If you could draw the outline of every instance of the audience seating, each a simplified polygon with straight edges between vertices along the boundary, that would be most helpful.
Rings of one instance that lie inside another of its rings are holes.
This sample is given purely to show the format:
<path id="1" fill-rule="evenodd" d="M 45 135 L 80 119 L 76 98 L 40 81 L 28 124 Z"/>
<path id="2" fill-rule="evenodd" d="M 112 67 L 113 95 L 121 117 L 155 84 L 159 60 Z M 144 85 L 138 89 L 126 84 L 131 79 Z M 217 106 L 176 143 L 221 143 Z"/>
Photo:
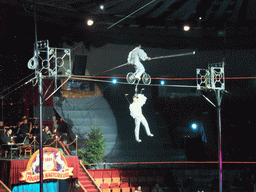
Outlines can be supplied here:
<path id="1" fill-rule="evenodd" d="M 112 170 L 111 179 L 112 177 L 112 182 L 114 183 L 118 183 L 119 186 L 121 182 L 120 174 L 120 171 L 118 170 Z M 123 180 L 122 181 L 123 183 Z"/>
<path id="2" fill-rule="evenodd" d="M 130 184 L 135 185 L 133 186 L 138 186 L 138 184 L 137 171 L 132 169 L 133 170 L 129 170 L 128 174 L 130 179 Z"/>
<path id="3" fill-rule="evenodd" d="M 96 170 L 88 170 L 89 173 L 99 187 L 105 192 L 135 192 L 138 186 L 141 186 L 143 192 L 148 192 L 150 191 L 150 187 L 154 185 L 155 183 L 162 184 L 164 181 L 163 173 L 164 174 L 163 170 L 146 170 L 140 171 L 142 170 L 129 169 L 125 170 L 119 169 L 104 169 L 98 170 L 100 169 Z"/>
<path id="4" fill-rule="evenodd" d="M 94 176 L 94 170 L 87 170 L 90 175 L 93 179 L 95 179 Z"/>
<path id="5" fill-rule="evenodd" d="M 102 183 L 101 182 L 100 187 L 102 191 L 103 192 L 110 192 L 110 189 L 108 184 L 106 183 Z"/>
<path id="6" fill-rule="evenodd" d="M 101 183 L 103 183 L 102 171 L 100 170 L 95 170 L 94 174 L 94 178 L 95 182 L 99 187 Z"/>
<path id="7" fill-rule="evenodd" d="M 112 191 L 113 192 L 120 192 L 120 188 L 118 184 L 119 183 L 112 183 L 111 182 L 110 187 Z"/>
<path id="8" fill-rule="evenodd" d="M 135 192 L 136 188 L 138 187 L 138 183 L 130 183 L 131 192 Z"/>
<path id="9" fill-rule="evenodd" d="M 122 183 L 121 182 L 120 187 L 122 191 L 123 192 L 130 192 L 130 190 L 129 183 Z"/>
<path id="10" fill-rule="evenodd" d="M 103 171 L 103 182 L 109 185 L 110 187 L 111 182 L 112 184 L 111 171 L 109 170 L 105 170 L 107 171 Z"/>

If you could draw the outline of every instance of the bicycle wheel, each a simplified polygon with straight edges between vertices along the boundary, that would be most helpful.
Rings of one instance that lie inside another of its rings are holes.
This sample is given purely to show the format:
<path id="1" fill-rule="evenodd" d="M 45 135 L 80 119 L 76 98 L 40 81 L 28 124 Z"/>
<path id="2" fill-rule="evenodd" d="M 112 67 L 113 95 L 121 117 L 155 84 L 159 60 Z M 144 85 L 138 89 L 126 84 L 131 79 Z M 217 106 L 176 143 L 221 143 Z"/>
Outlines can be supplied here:
<path id="1" fill-rule="evenodd" d="M 142 78 L 142 80 L 145 85 L 149 85 L 151 82 L 151 78 L 149 74 L 145 73 L 143 73 Z"/>
<path id="2" fill-rule="evenodd" d="M 126 77 L 127 82 L 130 84 L 134 84 L 135 80 L 134 73 L 130 72 L 129 72 Z"/>

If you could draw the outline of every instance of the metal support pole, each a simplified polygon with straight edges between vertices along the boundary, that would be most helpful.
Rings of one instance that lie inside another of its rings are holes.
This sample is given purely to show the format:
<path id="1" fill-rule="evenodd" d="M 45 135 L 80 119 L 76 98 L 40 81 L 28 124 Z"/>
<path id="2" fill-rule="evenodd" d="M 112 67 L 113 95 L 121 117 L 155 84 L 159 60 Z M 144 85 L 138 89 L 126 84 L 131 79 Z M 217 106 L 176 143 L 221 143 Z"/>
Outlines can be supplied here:
<path id="1" fill-rule="evenodd" d="M 33 142 L 34 151 L 35 153 L 36 145 L 36 136 L 34 136 L 33 139 L 34 139 Z"/>
<path id="2" fill-rule="evenodd" d="M 221 101 L 220 90 L 217 90 L 217 108 L 218 122 L 218 126 L 219 132 L 218 141 L 219 139 L 218 146 L 219 162 L 219 192 L 222 192 L 222 177 L 223 179 L 222 170 L 222 155 L 221 138 Z"/>
<path id="3" fill-rule="evenodd" d="M 76 135 L 76 155 L 77 157 L 77 152 L 78 146 L 77 145 L 78 135 Z"/>
<path id="4" fill-rule="evenodd" d="M 2 110 L 1 119 L 4 123 L 4 115 L 3 117 L 4 111 L 4 97 L 3 96 L 1 97 L 2 101 Z"/>
<path id="5" fill-rule="evenodd" d="M 39 142 L 40 151 L 39 149 L 40 155 L 40 192 L 43 192 L 43 149 L 42 134 L 43 120 L 42 116 L 43 118 L 43 100 L 42 96 L 43 98 L 42 83 L 42 74 L 40 71 L 39 76 L 39 85 L 38 83 L 39 89 L 39 96 L 40 112 L 39 116 L 40 126 L 39 124 L 40 132 L 40 144 Z"/>

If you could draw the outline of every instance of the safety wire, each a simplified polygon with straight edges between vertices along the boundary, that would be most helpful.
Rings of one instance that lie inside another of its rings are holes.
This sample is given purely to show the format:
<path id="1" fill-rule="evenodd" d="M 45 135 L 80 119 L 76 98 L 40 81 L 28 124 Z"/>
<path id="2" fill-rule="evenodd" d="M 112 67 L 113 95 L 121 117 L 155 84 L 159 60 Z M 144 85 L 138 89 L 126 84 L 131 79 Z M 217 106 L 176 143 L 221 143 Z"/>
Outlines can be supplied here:
<path id="1" fill-rule="evenodd" d="M 167 85 L 151 84 L 147 85 L 143 84 L 139 84 L 137 85 L 150 86 L 158 86 L 173 87 L 186 87 L 193 88 L 197 88 L 197 86 L 183 85 Z M 112 83 L 112 81 L 104 80 L 95 79 L 89 78 L 73 77 L 72 78 L 72 79 L 79 80 L 91 81 L 100 82 L 108 83 Z M 135 85 L 133 84 L 132 84 L 124 82 L 117 82 L 117 84 L 122 84 L 131 85 Z M 114 78 L 113 76 L 112 78 Z"/>
<path id="2" fill-rule="evenodd" d="M 117 22 L 108 27 L 107 29 L 109 29 L 122 21 L 126 19 L 137 12 L 149 5 L 155 1 L 157 0 L 152 0 L 152 1 L 146 4 L 135 11 L 131 13 Z"/>
<path id="3" fill-rule="evenodd" d="M 24 80 L 34 74 L 33 72 L 32 74 L 31 74 L 26 77 L 22 79 L 18 82 L 9 87 L 1 92 L 0 95 L 3 95 L 1 94 L 10 89 Z M 28 82 L 32 80 L 33 79 L 30 80 L 27 82 L 21 85 L 10 92 L 9 92 L 1 97 L 3 97 L 3 98 L 15 91 L 17 90 L 28 83 Z"/>

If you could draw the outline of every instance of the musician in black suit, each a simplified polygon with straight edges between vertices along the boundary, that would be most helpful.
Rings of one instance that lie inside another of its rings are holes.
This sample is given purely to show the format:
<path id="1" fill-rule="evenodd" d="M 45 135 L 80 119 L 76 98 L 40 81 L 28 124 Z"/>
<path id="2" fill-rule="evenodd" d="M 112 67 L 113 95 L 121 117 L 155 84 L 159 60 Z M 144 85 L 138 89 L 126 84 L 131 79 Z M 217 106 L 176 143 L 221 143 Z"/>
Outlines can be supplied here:
<path id="1" fill-rule="evenodd" d="M 19 136 L 18 140 L 21 141 L 23 141 L 25 137 L 29 135 L 30 133 L 30 123 L 28 123 L 28 119 L 25 117 L 24 117 L 22 122 L 20 126 L 20 129 L 18 134 Z"/>
<path id="2" fill-rule="evenodd" d="M 5 128 L 4 130 L 4 125 L 3 121 L 0 121 L 0 145 L 1 143 L 1 139 L 4 134 Z"/>
<path id="3" fill-rule="evenodd" d="M 8 129 L 4 135 L 3 134 L 1 138 L 2 144 L 6 144 L 10 145 L 13 144 L 12 141 L 11 137 L 12 133 L 12 129 Z"/>
<path id="4" fill-rule="evenodd" d="M 42 140 L 43 144 L 50 144 L 47 142 L 51 137 L 52 139 L 52 134 L 50 130 L 49 131 L 49 126 L 45 126 L 42 133 Z"/>
<path id="5" fill-rule="evenodd" d="M 7 158 L 12 158 L 14 155 L 15 153 L 18 157 L 19 156 L 18 152 L 19 148 L 15 145 L 12 139 L 12 131 L 13 133 L 12 129 L 8 128 L 10 129 L 7 129 L 5 134 L 3 135 L 1 139 L 2 141 L 2 149 L 6 151 L 8 151 Z M 10 150 L 13 149 L 15 150 Z"/>
<path id="6" fill-rule="evenodd" d="M 2 121 L 0 121 L 0 131 L 4 131 L 4 122 Z"/>

